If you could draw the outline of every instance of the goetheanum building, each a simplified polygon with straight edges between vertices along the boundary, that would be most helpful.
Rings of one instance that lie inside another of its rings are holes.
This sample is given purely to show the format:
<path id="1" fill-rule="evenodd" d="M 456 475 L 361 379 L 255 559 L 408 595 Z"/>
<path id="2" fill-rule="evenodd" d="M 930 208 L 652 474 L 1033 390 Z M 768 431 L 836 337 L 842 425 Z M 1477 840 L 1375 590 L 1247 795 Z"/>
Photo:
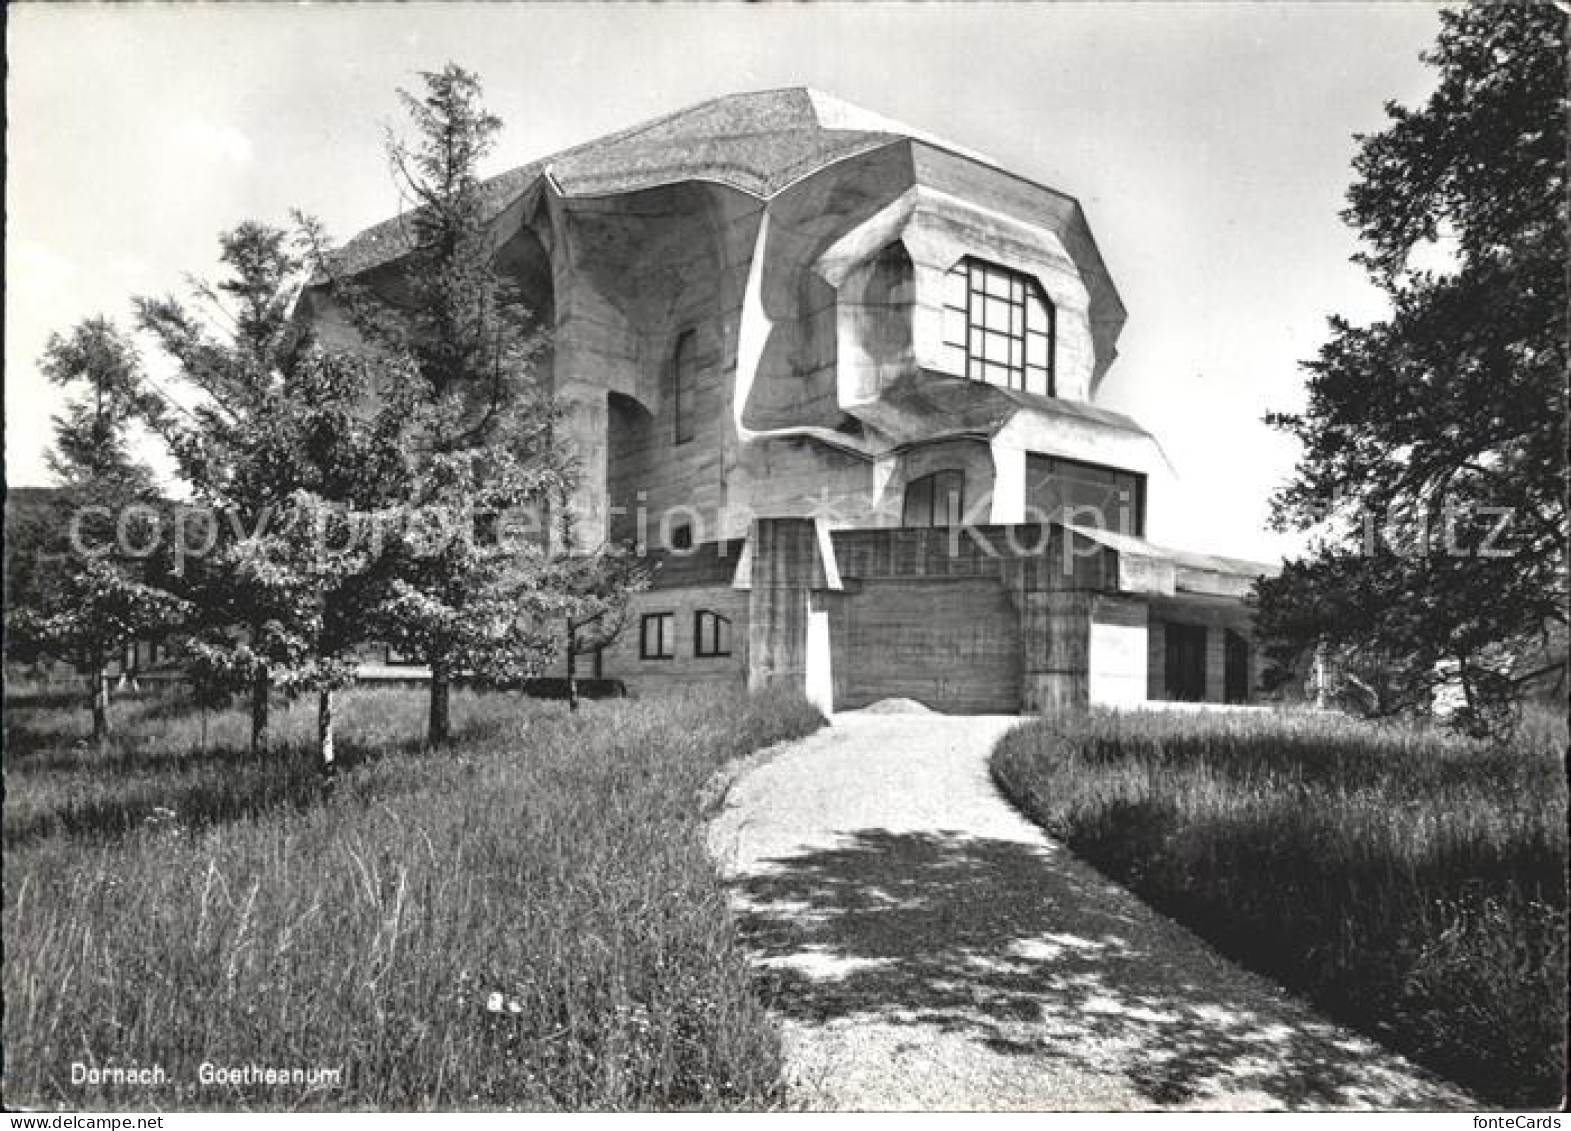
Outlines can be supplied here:
<path id="1" fill-rule="evenodd" d="M 835 710 L 902 695 L 941 710 L 1012 712 L 1080 702 L 1135 704 L 1151 699 L 1247 701 L 1258 675 L 1244 595 L 1264 566 L 1165 549 L 1146 540 L 1147 517 L 1163 505 L 1172 477 L 1156 440 L 1131 418 L 1097 404 L 1127 314 L 1077 201 L 967 151 L 803 88 L 719 98 L 505 173 L 486 184 L 499 264 L 516 278 L 532 310 L 553 330 L 550 364 L 585 472 L 576 505 L 582 530 L 647 546 L 659 565 L 620 637 L 595 660 L 596 675 L 623 680 L 634 691 L 691 682 L 792 683 Z M 407 248 L 404 224 L 394 219 L 360 234 L 343 251 L 346 270 L 393 277 Z"/>

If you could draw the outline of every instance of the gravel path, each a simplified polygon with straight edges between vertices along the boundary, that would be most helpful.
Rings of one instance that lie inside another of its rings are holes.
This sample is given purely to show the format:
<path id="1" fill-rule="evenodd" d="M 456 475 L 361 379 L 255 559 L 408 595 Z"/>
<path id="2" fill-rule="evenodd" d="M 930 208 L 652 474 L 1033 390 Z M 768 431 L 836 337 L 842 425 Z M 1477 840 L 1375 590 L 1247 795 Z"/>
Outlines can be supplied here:
<path id="1" fill-rule="evenodd" d="M 1017 718 L 849 713 L 739 778 L 710 829 L 710 848 L 723 868 L 772 1008 L 782 1024 L 792 1102 L 807 1108 L 845 1110 L 1009 1110 L 1371 1108 L 1472 1109 L 1473 1101 L 1368 1041 L 1332 1025 L 1274 986 L 1233 966 L 1192 935 L 1072 857 L 1002 800 L 987 774 L 988 751 Z"/>

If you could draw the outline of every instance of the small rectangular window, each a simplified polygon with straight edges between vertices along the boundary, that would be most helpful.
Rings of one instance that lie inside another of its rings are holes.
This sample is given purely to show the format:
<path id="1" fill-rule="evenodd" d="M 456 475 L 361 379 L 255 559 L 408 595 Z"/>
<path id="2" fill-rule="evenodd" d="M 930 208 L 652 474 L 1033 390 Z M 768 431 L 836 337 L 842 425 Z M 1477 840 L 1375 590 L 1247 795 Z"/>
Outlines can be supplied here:
<path id="1" fill-rule="evenodd" d="M 731 625 L 728 618 L 708 610 L 698 610 L 695 615 L 695 654 L 700 657 L 722 657 L 731 655 Z"/>
<path id="2" fill-rule="evenodd" d="M 641 659 L 666 659 L 673 658 L 675 653 L 674 612 L 644 614 L 641 624 L 640 655 Z"/>
<path id="3" fill-rule="evenodd" d="M 915 479 L 908 484 L 905 492 L 902 525 L 907 527 L 959 526 L 964 516 L 964 472 L 959 470 L 944 470 Z"/>

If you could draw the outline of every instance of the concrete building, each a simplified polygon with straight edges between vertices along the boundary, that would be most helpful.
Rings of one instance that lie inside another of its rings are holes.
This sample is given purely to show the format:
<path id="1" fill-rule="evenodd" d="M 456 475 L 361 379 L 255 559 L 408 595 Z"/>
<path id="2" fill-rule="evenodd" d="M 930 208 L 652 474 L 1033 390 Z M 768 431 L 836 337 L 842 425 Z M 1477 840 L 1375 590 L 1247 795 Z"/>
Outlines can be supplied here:
<path id="1" fill-rule="evenodd" d="M 576 505 L 582 529 L 647 546 L 660 565 L 621 637 L 595 660 L 598 673 L 639 691 L 695 682 L 794 683 L 834 710 L 903 695 L 948 712 L 1029 711 L 1075 702 L 1137 704 L 1152 699 L 1247 701 L 1259 675 L 1243 596 L 1264 566 L 1165 549 L 1146 540 L 1146 522 L 1175 488 L 1158 442 L 1134 420 L 1097 404 L 1126 315 L 1079 203 L 975 154 L 804 88 L 721 97 L 517 169 L 486 184 L 499 261 L 553 331 L 552 369 L 586 473 Z M 344 249 L 350 272 L 395 273 L 408 244 L 397 219 L 363 232 Z"/>

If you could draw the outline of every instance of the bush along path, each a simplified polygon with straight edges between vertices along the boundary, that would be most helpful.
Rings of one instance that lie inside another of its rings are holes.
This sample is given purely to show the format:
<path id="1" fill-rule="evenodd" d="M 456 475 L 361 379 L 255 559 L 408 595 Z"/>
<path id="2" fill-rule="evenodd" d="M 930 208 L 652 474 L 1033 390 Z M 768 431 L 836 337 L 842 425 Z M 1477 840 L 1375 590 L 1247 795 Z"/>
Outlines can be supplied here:
<path id="1" fill-rule="evenodd" d="M 994 743 L 1020 720 L 849 713 L 750 772 L 733 786 L 709 833 L 710 850 L 725 873 L 766 1004 L 781 1026 L 789 1102 L 819 1109 L 1101 1110 L 1106 1109 L 1468 1109 L 1472 1099 L 1366 1039 L 1334 1025 L 1271 984 L 1237 968 L 1208 946 L 1080 862 L 1009 806 L 990 779 L 988 761 Z"/>

